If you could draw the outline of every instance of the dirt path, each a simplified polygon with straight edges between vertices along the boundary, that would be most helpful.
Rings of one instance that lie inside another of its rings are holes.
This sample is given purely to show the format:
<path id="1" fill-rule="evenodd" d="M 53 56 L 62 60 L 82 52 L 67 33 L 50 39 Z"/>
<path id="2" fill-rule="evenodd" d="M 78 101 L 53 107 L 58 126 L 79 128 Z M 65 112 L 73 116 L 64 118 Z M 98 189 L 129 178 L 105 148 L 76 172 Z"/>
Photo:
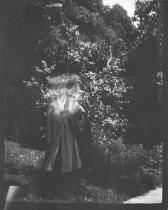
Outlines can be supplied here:
<path id="1" fill-rule="evenodd" d="M 162 188 L 157 188 L 157 189 L 149 191 L 149 192 L 142 196 L 139 196 L 131 199 L 123 203 L 161 203 L 162 201 Z"/>

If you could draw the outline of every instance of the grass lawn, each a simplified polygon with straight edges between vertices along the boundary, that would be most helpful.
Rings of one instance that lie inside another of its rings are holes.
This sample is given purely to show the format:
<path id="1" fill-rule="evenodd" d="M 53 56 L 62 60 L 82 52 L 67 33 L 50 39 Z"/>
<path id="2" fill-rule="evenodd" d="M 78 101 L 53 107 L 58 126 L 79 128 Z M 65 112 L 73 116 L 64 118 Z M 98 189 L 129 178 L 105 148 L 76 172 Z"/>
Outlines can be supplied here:
<path id="1" fill-rule="evenodd" d="M 85 202 L 108 203 L 121 203 L 130 198 L 131 198 L 130 194 L 118 192 L 114 189 L 109 188 L 90 183 L 85 179 L 80 177 L 77 181 L 73 191 L 68 192 L 64 191 L 60 191 L 56 193 L 51 192 L 46 194 L 46 196 L 34 195 L 31 193 L 29 193 L 25 196 L 18 199 L 23 199 L 27 201 L 34 201 L 39 202 L 43 201 L 52 202 L 58 202 L 62 203 L 67 202 Z M 29 186 L 31 182 L 34 175 L 39 172 L 42 164 L 45 152 L 36 150 L 32 150 L 27 148 L 24 148 L 18 144 L 13 142 L 5 141 L 5 182 L 6 186 L 11 185 L 22 185 Z"/>

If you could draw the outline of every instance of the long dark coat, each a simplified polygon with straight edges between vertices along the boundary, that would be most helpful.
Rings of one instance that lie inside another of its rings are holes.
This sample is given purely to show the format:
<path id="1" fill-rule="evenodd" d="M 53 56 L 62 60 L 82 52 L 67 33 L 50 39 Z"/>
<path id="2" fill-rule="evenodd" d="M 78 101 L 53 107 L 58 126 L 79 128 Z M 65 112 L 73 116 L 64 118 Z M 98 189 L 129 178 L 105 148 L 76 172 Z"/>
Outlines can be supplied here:
<path id="1" fill-rule="evenodd" d="M 83 113 L 84 111 L 80 105 L 78 104 L 77 108 L 75 113 L 68 116 L 65 112 L 62 112 L 62 114 L 58 116 L 54 111 L 54 107 L 50 106 L 48 113 L 48 119 L 49 141 L 49 146 L 47 151 L 45 157 L 43 165 L 43 170 L 48 171 L 60 170 L 60 172 L 65 173 L 73 171 L 71 170 L 76 170 L 81 168 L 82 164 L 79 148 L 79 135 L 80 131 L 78 129 L 80 128 L 76 125 L 84 123 L 83 122 Z"/>

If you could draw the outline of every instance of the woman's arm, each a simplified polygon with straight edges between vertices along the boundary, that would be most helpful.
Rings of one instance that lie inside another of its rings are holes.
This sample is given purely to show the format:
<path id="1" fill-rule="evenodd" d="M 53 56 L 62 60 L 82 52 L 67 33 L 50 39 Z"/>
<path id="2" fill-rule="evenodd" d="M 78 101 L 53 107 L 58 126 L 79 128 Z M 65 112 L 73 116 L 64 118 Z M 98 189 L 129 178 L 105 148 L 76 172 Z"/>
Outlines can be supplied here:
<path id="1" fill-rule="evenodd" d="M 73 132 L 74 132 L 75 135 L 79 136 L 83 129 L 83 127 L 85 123 L 85 114 L 86 114 L 83 108 L 83 107 L 78 104 L 77 109 L 76 107 L 76 112 L 71 115 L 70 115 L 69 119 L 68 119 Z"/>

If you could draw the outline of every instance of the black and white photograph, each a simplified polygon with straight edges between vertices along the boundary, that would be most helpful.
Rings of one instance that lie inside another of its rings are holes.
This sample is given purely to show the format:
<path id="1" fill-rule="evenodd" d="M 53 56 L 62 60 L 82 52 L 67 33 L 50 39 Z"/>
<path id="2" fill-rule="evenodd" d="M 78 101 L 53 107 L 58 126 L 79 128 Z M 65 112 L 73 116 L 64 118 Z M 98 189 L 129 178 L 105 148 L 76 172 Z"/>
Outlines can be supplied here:
<path id="1" fill-rule="evenodd" d="M 166 23 L 168 0 L 6 0 L 2 0 L 0 6 L 1 19 L 0 44 L 1 51 L 0 66 L 0 131 L 0 148 L 1 179 L 3 190 L 1 194 L 4 199 L 4 210 L 27 209 L 24 205 L 33 204 L 77 204 L 121 204 L 125 205 L 144 204 L 160 204 L 168 202 L 168 86 L 168 31 Z M 20 202 L 23 206 L 19 207 Z"/>

